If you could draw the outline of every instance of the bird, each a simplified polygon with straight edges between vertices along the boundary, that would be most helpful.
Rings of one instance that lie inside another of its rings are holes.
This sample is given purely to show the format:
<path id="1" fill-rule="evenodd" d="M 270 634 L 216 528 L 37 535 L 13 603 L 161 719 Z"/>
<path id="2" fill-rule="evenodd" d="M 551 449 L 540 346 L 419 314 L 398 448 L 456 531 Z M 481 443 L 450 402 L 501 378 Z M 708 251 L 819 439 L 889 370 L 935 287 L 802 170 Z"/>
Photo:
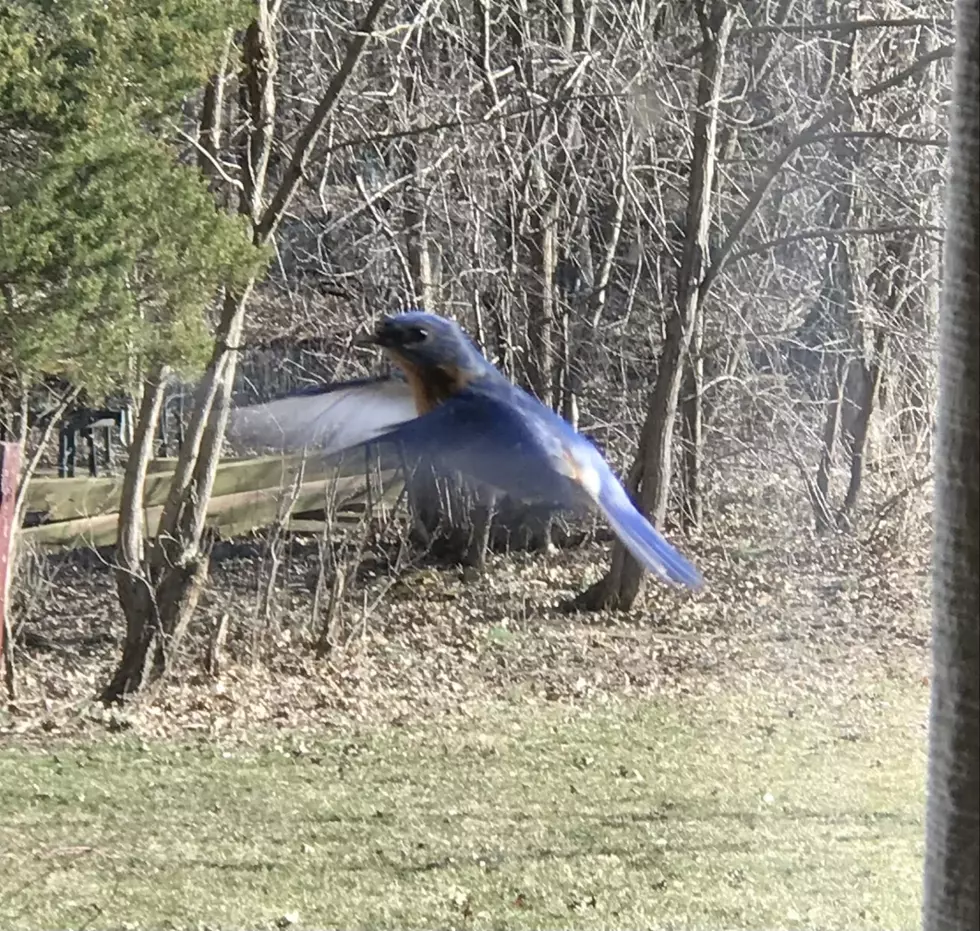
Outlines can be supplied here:
<path id="1" fill-rule="evenodd" d="M 414 309 L 382 316 L 372 335 L 358 343 L 380 347 L 394 365 L 392 374 L 315 386 L 270 401 L 232 409 L 228 435 L 236 442 L 286 449 L 301 449 L 324 457 L 387 442 L 396 443 L 407 460 L 429 460 L 498 494 L 582 514 L 599 510 L 623 545 L 646 570 L 671 585 L 696 590 L 703 586 L 703 575 L 640 512 L 594 443 L 534 396 L 513 383 L 488 360 L 456 321 L 424 310 Z"/>

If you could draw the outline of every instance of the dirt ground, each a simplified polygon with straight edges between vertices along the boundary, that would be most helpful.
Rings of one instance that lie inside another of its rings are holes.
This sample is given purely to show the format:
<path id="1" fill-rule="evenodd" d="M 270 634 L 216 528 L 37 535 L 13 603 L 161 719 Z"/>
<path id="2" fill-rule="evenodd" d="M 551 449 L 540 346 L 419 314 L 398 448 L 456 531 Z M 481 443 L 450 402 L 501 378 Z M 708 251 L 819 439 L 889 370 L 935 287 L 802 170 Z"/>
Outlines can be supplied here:
<path id="1" fill-rule="evenodd" d="M 606 569 L 609 546 L 605 541 L 553 553 L 494 555 L 482 575 L 455 566 L 407 565 L 391 574 L 385 553 L 366 558 L 348 584 L 340 614 L 346 643 L 323 659 L 315 656 L 314 591 L 322 562 L 315 537 L 294 537 L 286 541 L 271 598 L 265 596 L 270 563 L 266 544 L 257 540 L 220 545 L 214 555 L 210 584 L 176 675 L 132 708 L 107 712 L 91 700 L 109 677 L 120 650 L 124 628 L 107 556 L 86 552 L 32 559 L 22 580 L 28 608 L 17 648 L 18 711 L 0 713 L 1 730 L 10 734 L 77 734 L 108 726 L 164 735 L 188 729 L 310 728 L 343 726 L 345 722 L 383 722 L 457 711 L 480 699 L 603 700 L 603 696 L 641 696 L 729 687 L 748 688 L 760 677 L 776 677 L 809 692 L 843 693 L 863 678 L 928 676 L 929 591 L 927 519 L 904 529 L 903 548 L 844 534 L 819 537 L 799 528 L 807 514 L 766 514 L 760 498 L 717 507 L 701 539 L 678 541 L 704 571 L 707 587 L 695 596 L 651 583 L 636 610 L 625 613 L 573 613 L 565 603 Z M 229 635 L 220 675 L 210 677 L 203 667 L 209 628 L 224 613 L 229 616 Z"/>

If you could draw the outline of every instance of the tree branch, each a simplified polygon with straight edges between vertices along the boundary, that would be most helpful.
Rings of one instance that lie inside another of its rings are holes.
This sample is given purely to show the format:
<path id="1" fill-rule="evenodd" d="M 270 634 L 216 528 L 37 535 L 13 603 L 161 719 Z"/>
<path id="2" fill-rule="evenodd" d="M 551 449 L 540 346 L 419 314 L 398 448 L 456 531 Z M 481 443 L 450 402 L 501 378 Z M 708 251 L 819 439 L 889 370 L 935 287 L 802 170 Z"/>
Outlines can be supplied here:
<path id="1" fill-rule="evenodd" d="M 329 223 L 322 229 L 321 234 L 325 236 L 342 227 L 367 210 L 371 209 L 372 205 L 415 178 L 413 174 L 406 174 L 397 178 L 380 188 L 369 193 L 369 197 L 356 207 Z M 433 171 L 438 169 L 449 155 L 456 151 L 455 147 L 449 147 L 435 159 L 431 165 L 426 166 L 420 170 L 419 177 L 424 177 Z M 321 196 L 321 206 L 325 215 L 329 209 Z"/>
<path id="2" fill-rule="evenodd" d="M 346 149 L 401 139 L 415 138 L 448 130 L 459 130 L 497 124 L 534 114 L 557 109 L 570 103 L 582 101 L 625 100 L 630 96 L 622 93 L 597 93 L 593 94 L 574 94 L 563 97 L 557 94 L 553 97 L 537 103 L 531 103 L 509 112 L 490 112 L 474 118 L 455 118 L 437 121 L 413 127 L 349 137 L 318 150 L 313 161 Z"/>
<path id="3" fill-rule="evenodd" d="M 732 226 L 725 241 L 717 252 L 699 287 L 700 297 L 704 298 L 733 254 L 735 244 L 757 211 L 770 187 L 788 160 L 800 149 L 813 143 L 827 127 L 859 104 L 903 83 L 937 61 L 952 57 L 955 45 L 951 43 L 942 46 L 919 58 L 906 68 L 891 76 L 837 102 L 823 115 L 815 120 L 784 147 L 772 162 L 768 170 Z"/>
<path id="4" fill-rule="evenodd" d="M 283 218 L 303 176 L 312 148 L 354 71 L 366 43 L 385 5 L 388 0 L 373 0 L 359 28 L 353 35 L 342 63 L 327 88 L 298 140 L 291 159 L 268 207 L 264 212 L 255 229 L 255 240 L 260 243 L 266 242 Z"/>
<path id="5" fill-rule="evenodd" d="M 923 136 L 914 136 L 880 130 L 852 130 L 825 134 L 816 137 L 812 140 L 813 144 L 834 141 L 841 139 L 856 139 L 879 140 L 926 147 L 948 148 L 948 138 L 944 136 L 934 138 Z"/>
<path id="6" fill-rule="evenodd" d="M 830 229 L 814 229 L 770 240 L 733 251 L 729 256 L 727 262 L 734 263 L 752 255 L 763 253 L 782 246 L 804 241 L 886 236 L 900 234 L 923 235 L 933 233 L 942 236 L 945 232 L 945 228 L 940 226 L 900 224 L 896 225 L 869 227 L 857 227 Z"/>
<path id="7" fill-rule="evenodd" d="M 905 17 L 901 18 L 859 19 L 845 21 L 810 23 L 765 23 L 732 31 L 732 40 L 768 35 L 779 35 L 807 37 L 814 35 L 852 34 L 870 29 L 898 28 L 933 28 L 953 31 L 953 21 L 948 19 L 939 19 L 927 17 Z M 681 64 L 701 54 L 705 48 L 703 42 L 684 50 L 676 61 Z"/>
<path id="8" fill-rule="evenodd" d="M 883 28 L 940 28 L 952 31 L 953 25 L 952 20 L 927 17 L 903 17 L 897 18 L 855 19 L 834 22 L 781 24 L 777 23 L 765 23 L 733 31 L 733 38 L 743 38 L 769 34 L 784 34 L 797 35 L 847 33 L 853 33 L 868 29 Z"/>

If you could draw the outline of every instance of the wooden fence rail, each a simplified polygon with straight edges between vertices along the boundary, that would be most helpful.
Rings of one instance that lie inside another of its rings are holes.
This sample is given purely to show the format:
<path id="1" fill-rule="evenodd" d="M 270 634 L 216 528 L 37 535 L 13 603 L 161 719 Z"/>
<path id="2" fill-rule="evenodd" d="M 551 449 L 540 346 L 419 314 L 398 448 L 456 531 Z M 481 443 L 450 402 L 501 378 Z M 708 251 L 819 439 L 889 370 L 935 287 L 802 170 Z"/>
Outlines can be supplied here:
<path id="1" fill-rule="evenodd" d="M 304 461 L 301 457 L 268 456 L 250 459 L 226 460 L 218 468 L 206 522 L 222 536 L 229 537 L 273 524 L 288 506 L 292 515 L 334 508 L 341 520 L 363 512 L 371 493 L 376 499 L 393 502 L 401 490 L 398 471 L 390 467 L 373 473 L 370 493 L 365 459 L 361 456 L 346 461 L 316 459 Z M 63 548 L 112 545 L 116 538 L 122 480 L 120 476 L 100 478 L 35 478 L 28 489 L 26 513 L 21 538 L 44 547 Z M 145 495 L 147 532 L 154 533 L 173 477 L 173 460 L 156 461 L 148 474 Z"/>

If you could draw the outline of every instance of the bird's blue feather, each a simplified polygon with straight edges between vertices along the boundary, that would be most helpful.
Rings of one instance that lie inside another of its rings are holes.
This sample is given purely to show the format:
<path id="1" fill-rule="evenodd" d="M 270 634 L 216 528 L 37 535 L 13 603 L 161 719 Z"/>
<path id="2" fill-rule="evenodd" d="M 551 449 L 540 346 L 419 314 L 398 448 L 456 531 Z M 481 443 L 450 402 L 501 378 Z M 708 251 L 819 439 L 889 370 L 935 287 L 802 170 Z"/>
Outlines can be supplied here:
<path id="1" fill-rule="evenodd" d="M 501 377 L 475 383 L 426 415 L 398 426 L 384 437 L 400 441 L 410 456 L 425 458 L 433 455 L 442 464 L 519 499 L 540 501 L 562 509 L 582 512 L 590 506 L 597 506 L 628 550 L 647 570 L 672 583 L 699 589 L 703 581 L 699 571 L 652 526 L 633 504 L 626 491 L 594 445 L 551 410 Z M 566 470 L 567 452 L 595 474 L 597 489 L 573 479 Z"/>
<path id="2" fill-rule="evenodd" d="M 441 471 L 456 471 L 482 484 L 521 500 L 542 502 L 561 509 L 574 509 L 581 504 L 581 490 L 553 468 L 552 457 L 559 453 L 559 443 L 522 409 L 520 396 L 529 397 L 505 381 L 481 379 L 425 415 L 399 425 L 383 435 L 380 440 L 398 443 L 409 460 L 423 462 Z"/>
<path id="3" fill-rule="evenodd" d="M 659 533 L 656 529 L 632 503 L 622 487 L 610 472 L 611 481 L 604 481 L 597 503 L 609 522 L 613 530 L 629 551 L 647 570 L 670 582 L 698 590 L 703 584 L 701 573 Z"/>

